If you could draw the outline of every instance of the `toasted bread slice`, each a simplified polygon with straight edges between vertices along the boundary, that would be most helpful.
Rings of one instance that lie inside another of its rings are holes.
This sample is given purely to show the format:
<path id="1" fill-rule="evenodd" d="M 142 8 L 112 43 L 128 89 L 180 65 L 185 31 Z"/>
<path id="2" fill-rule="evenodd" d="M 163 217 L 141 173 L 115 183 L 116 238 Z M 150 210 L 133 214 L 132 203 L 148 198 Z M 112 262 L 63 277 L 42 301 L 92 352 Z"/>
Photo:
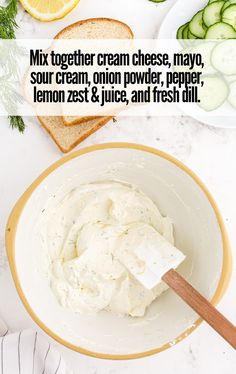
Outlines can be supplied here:
<path id="1" fill-rule="evenodd" d="M 57 39 L 133 39 L 133 33 L 129 26 L 124 23 L 114 19 L 102 18 L 92 18 L 75 23 L 67 27 L 58 33 L 55 37 Z M 80 116 L 82 117 L 74 116 L 63 116 L 63 121 L 66 126 L 76 125 L 92 119 L 99 118 L 94 116 L 88 117 Z"/>
<path id="2" fill-rule="evenodd" d="M 111 117 L 101 117 L 97 119 L 84 122 L 81 124 L 70 127 L 64 125 L 62 117 L 56 116 L 44 116 L 38 118 L 41 124 L 51 136 L 54 141 L 62 152 L 66 153 L 70 151 L 77 145 L 90 135 L 99 129 L 104 125 L 111 120 Z"/>

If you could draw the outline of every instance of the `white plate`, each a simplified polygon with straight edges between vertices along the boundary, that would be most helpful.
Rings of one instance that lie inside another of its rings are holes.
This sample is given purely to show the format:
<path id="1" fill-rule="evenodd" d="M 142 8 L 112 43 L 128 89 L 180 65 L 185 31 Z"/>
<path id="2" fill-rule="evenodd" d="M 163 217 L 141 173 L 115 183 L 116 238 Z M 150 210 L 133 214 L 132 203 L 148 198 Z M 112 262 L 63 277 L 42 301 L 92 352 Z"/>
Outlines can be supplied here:
<path id="1" fill-rule="evenodd" d="M 176 38 L 176 33 L 179 27 L 190 20 L 196 12 L 202 9 L 207 4 L 207 0 L 197 0 L 193 1 L 185 0 L 178 0 L 175 5 L 171 8 L 169 12 L 165 18 L 159 30 L 158 38 L 163 39 L 171 39 Z M 199 121 L 211 126 L 222 128 L 236 128 L 236 116 L 208 116 L 198 116 L 186 111 L 186 114 L 191 116 Z"/>

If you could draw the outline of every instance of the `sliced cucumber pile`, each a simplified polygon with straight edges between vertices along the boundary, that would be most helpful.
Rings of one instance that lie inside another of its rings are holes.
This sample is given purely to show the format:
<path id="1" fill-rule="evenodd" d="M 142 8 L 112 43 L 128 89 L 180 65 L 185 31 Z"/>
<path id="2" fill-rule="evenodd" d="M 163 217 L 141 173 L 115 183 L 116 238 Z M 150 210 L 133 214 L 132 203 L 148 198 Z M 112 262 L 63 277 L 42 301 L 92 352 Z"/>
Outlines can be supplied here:
<path id="1" fill-rule="evenodd" d="M 203 85 L 199 90 L 199 97 L 200 101 L 199 106 L 206 111 L 213 111 L 220 107 L 227 100 L 236 110 L 236 41 L 231 39 L 236 39 L 236 0 L 209 0 L 205 7 L 197 12 L 190 21 L 179 27 L 177 34 L 177 39 L 196 39 L 193 44 L 185 40 L 181 43 L 191 49 L 191 53 L 201 55 L 204 62 L 204 67 L 194 68 L 195 71 L 202 72 Z M 208 39 L 203 44 L 200 39 Z M 180 66 L 177 70 L 181 70 Z"/>
<path id="2" fill-rule="evenodd" d="M 230 40 L 216 41 L 212 40 L 210 41 L 201 41 L 190 46 L 185 47 L 181 50 L 181 54 L 185 55 L 186 54 L 201 55 L 204 66 L 194 66 L 193 68 L 195 72 L 202 73 L 201 77 L 203 84 L 199 89 L 199 96 L 200 102 L 197 104 L 206 111 L 212 111 L 218 109 L 227 99 L 236 110 L 236 40 Z M 189 70 L 189 65 L 182 66 L 175 66 L 175 71 L 184 72 Z"/>
<path id="3" fill-rule="evenodd" d="M 209 0 L 204 9 L 198 11 L 189 22 L 184 25 L 180 26 L 177 32 L 177 39 L 236 39 L 236 0 Z"/>

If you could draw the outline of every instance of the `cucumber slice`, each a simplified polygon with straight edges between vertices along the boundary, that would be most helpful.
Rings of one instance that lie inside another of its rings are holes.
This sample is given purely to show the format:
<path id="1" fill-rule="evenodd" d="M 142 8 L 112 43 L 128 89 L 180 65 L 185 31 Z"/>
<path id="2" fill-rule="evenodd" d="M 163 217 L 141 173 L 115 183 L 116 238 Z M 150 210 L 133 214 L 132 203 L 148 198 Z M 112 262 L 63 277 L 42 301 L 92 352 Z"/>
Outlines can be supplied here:
<path id="1" fill-rule="evenodd" d="M 165 0 L 148 0 L 151 2 L 159 3 L 167 1 Z"/>
<path id="2" fill-rule="evenodd" d="M 176 35 L 177 39 L 183 39 L 183 31 L 187 24 L 188 26 L 188 23 L 187 23 L 179 27 L 179 29 L 177 31 L 177 37 Z"/>
<path id="3" fill-rule="evenodd" d="M 203 21 L 207 27 L 209 27 L 214 24 L 221 21 L 221 10 L 224 4 L 224 1 L 217 1 L 208 5 L 204 8 L 203 15 Z"/>
<path id="4" fill-rule="evenodd" d="M 212 66 L 211 57 L 213 49 L 215 48 L 216 42 L 206 41 L 202 42 L 201 40 L 200 44 L 197 45 L 193 47 L 191 53 L 198 54 L 200 54 L 204 63 L 204 68 L 198 67 L 194 67 L 194 71 L 201 72 L 202 72 L 202 75 L 212 75 L 217 73 L 216 69 Z"/>
<path id="5" fill-rule="evenodd" d="M 189 28 L 190 32 L 198 38 L 204 38 L 206 31 L 204 28 L 203 23 L 203 10 L 202 10 L 197 13 L 196 13 L 192 19 L 189 24 Z"/>
<path id="6" fill-rule="evenodd" d="M 208 3 L 208 5 L 214 2 L 219 1 L 217 0 L 209 0 Z"/>
<path id="7" fill-rule="evenodd" d="M 226 100 L 228 96 L 229 91 L 228 87 L 226 83 L 222 78 L 215 76 L 206 76 L 201 79 L 204 83 L 203 87 L 200 87 L 199 92 L 199 97 L 200 101 L 199 106 L 206 111 L 211 111 L 215 110 L 221 106 Z"/>
<path id="8" fill-rule="evenodd" d="M 236 4 L 236 0 L 227 0 L 223 6 L 221 12 L 222 14 L 224 10 L 228 7 L 233 4 Z"/>
<path id="9" fill-rule="evenodd" d="M 234 40 L 227 40 L 217 44 L 213 50 L 211 56 L 211 61 L 213 66 L 224 75 L 232 75 L 236 74 L 236 41 Z"/>
<path id="10" fill-rule="evenodd" d="M 236 109 L 236 81 L 235 81 L 231 82 L 231 83 L 229 87 L 230 90 L 228 98 L 228 102 Z"/>
<path id="11" fill-rule="evenodd" d="M 226 8 L 222 14 L 222 22 L 224 22 L 230 25 L 236 30 L 236 4 L 233 4 Z"/>
<path id="12" fill-rule="evenodd" d="M 184 28 L 182 33 L 183 39 L 188 39 L 189 24 L 187 24 Z"/>
<path id="13" fill-rule="evenodd" d="M 232 26 L 226 23 L 220 22 L 217 23 L 209 27 L 206 33 L 205 38 L 206 39 L 216 39 L 214 40 L 221 39 L 235 39 L 236 37 L 236 32 Z"/>

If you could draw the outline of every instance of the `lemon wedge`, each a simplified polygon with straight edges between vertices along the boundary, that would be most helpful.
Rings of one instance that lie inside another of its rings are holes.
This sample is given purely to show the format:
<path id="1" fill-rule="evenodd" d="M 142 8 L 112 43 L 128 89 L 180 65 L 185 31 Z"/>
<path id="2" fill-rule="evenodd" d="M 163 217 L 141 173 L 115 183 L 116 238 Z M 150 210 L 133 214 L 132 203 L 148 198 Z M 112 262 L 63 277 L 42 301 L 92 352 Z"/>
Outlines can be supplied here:
<path id="1" fill-rule="evenodd" d="M 47 22 L 55 20 L 62 18 L 66 15 L 78 4 L 80 0 L 20 0 L 21 3 L 25 10 L 33 17 L 37 19 L 42 21 Z"/>

